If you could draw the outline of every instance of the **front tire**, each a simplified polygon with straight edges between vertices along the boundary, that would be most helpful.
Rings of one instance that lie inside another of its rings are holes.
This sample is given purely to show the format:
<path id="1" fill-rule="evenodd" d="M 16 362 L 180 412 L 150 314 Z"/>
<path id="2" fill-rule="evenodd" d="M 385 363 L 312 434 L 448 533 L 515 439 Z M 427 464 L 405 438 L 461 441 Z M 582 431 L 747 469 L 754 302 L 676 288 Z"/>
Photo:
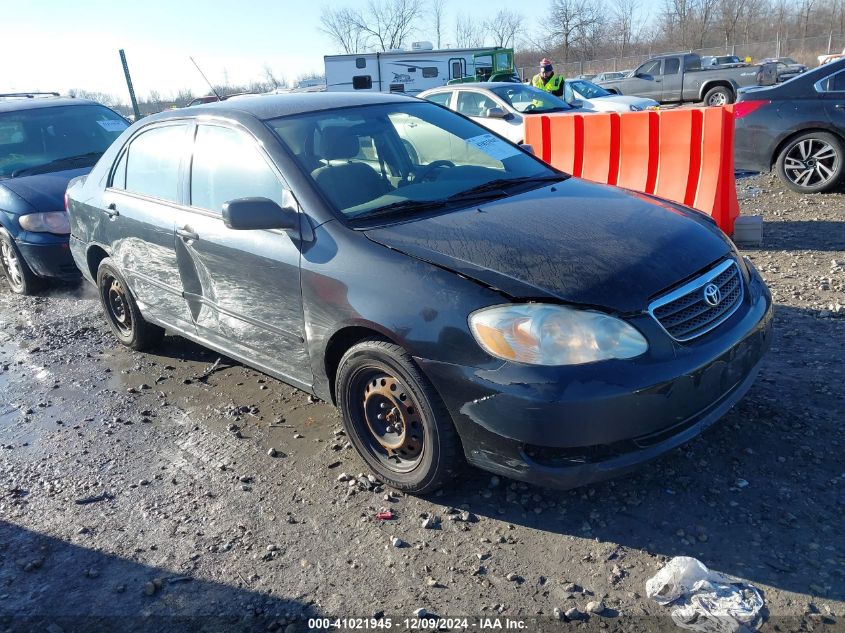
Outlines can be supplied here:
<path id="1" fill-rule="evenodd" d="M 8 284 L 13 293 L 25 296 L 34 294 L 37 289 L 41 287 L 41 281 L 32 271 L 21 255 L 11 236 L 6 231 L 0 231 L 0 262 Z"/>
<path id="2" fill-rule="evenodd" d="M 375 338 L 362 341 L 348 350 L 339 363 L 335 385 L 338 405 L 341 411 L 345 429 L 360 456 L 379 478 L 392 487 L 413 494 L 424 494 L 434 491 L 452 479 L 464 463 L 460 442 L 449 414 L 439 396 L 405 350 L 387 341 Z"/>
<path id="3" fill-rule="evenodd" d="M 122 344 L 132 349 L 140 351 L 151 348 L 160 342 L 164 335 L 164 329 L 145 320 L 129 290 L 125 280 L 109 258 L 104 258 L 99 265 L 97 273 L 97 284 L 102 307 L 111 330 Z"/>
<path id="4" fill-rule="evenodd" d="M 831 191 L 839 186 L 843 177 L 843 160 L 845 153 L 842 141 L 836 136 L 826 132 L 816 131 L 799 135 L 786 144 L 776 159 L 776 170 L 779 177 L 789 189 L 801 193 L 819 193 Z"/>
<path id="5" fill-rule="evenodd" d="M 707 91 L 704 97 L 704 104 L 707 106 L 721 106 L 731 104 L 734 102 L 735 96 L 733 92 L 730 88 L 723 86 L 717 86 Z"/>

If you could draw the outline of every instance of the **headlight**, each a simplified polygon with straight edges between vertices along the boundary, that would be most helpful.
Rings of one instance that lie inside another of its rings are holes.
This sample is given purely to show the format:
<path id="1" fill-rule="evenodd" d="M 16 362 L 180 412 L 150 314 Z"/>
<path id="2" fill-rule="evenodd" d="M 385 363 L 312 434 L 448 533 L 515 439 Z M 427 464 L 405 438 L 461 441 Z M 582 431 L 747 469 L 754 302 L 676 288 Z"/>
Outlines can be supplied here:
<path id="1" fill-rule="evenodd" d="M 516 304 L 486 308 L 472 313 L 469 318 L 469 325 L 476 340 L 485 351 L 498 358 L 527 364 L 552 366 L 581 364 L 603 360 L 632 358 L 647 352 L 648 345 L 644 337 L 634 328 L 620 319 L 598 312 L 545 304 Z"/>
<path id="2" fill-rule="evenodd" d="M 20 226 L 25 230 L 35 232 L 45 232 L 57 234 L 70 234 L 70 228 L 69 217 L 65 211 L 55 212 L 37 213 L 20 216 L 19 221 Z"/>
<path id="3" fill-rule="evenodd" d="M 630 104 L 629 107 L 630 111 L 642 111 L 643 109 L 642 107 L 632 104 Z"/>

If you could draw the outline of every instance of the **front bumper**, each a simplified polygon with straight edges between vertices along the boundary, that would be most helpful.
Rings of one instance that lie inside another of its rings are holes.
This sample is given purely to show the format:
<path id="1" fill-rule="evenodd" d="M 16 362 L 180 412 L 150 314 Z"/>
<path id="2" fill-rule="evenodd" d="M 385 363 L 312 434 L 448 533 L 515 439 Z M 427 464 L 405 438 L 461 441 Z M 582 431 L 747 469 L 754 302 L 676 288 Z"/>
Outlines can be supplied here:
<path id="1" fill-rule="evenodd" d="M 686 442 L 714 423 L 744 396 L 756 377 L 760 362 L 772 339 L 772 298 L 759 276 L 752 271 L 744 307 L 712 332 L 687 345 L 672 344 L 671 349 L 654 349 L 642 359 L 611 361 L 574 367 L 538 368 L 506 363 L 493 371 L 417 359 L 451 412 L 469 462 L 483 469 L 528 482 L 562 488 L 570 488 L 617 476 Z"/>
<path id="2" fill-rule="evenodd" d="M 56 278 L 68 281 L 74 281 L 80 279 L 80 274 L 71 254 L 68 241 L 68 236 L 62 236 L 45 233 L 22 232 L 15 239 L 16 244 L 23 258 L 34 273 L 39 277 Z"/>

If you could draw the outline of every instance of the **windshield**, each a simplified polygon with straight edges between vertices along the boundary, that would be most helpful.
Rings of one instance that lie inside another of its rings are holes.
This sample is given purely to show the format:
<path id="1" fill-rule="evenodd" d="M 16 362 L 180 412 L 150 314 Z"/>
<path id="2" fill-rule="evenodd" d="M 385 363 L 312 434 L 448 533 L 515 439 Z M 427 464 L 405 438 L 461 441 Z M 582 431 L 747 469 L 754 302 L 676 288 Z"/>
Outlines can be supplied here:
<path id="1" fill-rule="evenodd" d="M 511 86 L 492 88 L 492 92 L 504 100 L 519 113 L 539 113 L 566 110 L 572 109 L 570 105 L 561 99 L 543 90 L 523 84 L 515 84 Z"/>
<path id="2" fill-rule="evenodd" d="M 92 104 L 43 107 L 0 113 L 0 177 L 11 177 L 92 165 L 129 124 L 116 113 L 106 107 Z"/>
<path id="3" fill-rule="evenodd" d="M 589 99 L 610 96 L 612 93 L 593 83 L 585 80 L 574 80 L 568 82 L 574 91 L 583 98 Z"/>
<path id="4" fill-rule="evenodd" d="M 489 196 L 506 195 L 504 189 L 538 187 L 532 179 L 565 178 L 522 150 L 469 120 L 428 102 L 404 102 L 347 108 L 281 117 L 266 122 L 288 148 L 300 165 L 311 177 L 318 190 L 347 218 L 361 218 L 378 212 L 382 215 L 439 207 L 466 207 L 469 202 L 461 196 L 495 181 L 494 190 L 471 194 Z"/>

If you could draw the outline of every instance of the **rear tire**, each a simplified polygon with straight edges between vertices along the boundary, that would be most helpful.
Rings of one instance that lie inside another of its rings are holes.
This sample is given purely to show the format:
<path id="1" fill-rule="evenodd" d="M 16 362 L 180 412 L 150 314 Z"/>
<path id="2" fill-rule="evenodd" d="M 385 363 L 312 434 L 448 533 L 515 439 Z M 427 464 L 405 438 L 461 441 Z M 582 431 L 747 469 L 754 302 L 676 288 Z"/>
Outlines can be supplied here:
<path id="1" fill-rule="evenodd" d="M 707 91 L 703 100 L 705 106 L 722 106 L 734 103 L 735 97 L 734 93 L 730 88 L 723 86 L 717 86 Z"/>
<path id="2" fill-rule="evenodd" d="M 786 144 L 776 159 L 776 170 L 779 177 L 788 188 L 799 193 L 821 193 L 830 191 L 838 187 L 843 179 L 843 165 L 845 157 L 845 149 L 840 138 L 828 132 L 814 131 L 797 136 Z"/>
<path id="3" fill-rule="evenodd" d="M 104 258 L 99 265 L 97 273 L 97 285 L 102 306 L 108 323 L 114 334 L 122 344 L 132 349 L 140 351 L 151 348 L 160 342 L 164 335 L 164 329 L 145 320 L 129 290 L 125 280 L 109 258 Z"/>
<path id="4" fill-rule="evenodd" d="M 11 236 L 3 230 L 0 234 L 0 264 L 9 286 L 13 293 L 24 296 L 33 295 L 42 285 L 42 281 L 32 271 L 22 256 Z"/>
<path id="5" fill-rule="evenodd" d="M 408 353 L 400 347 L 385 340 L 373 338 L 358 343 L 345 353 L 338 366 L 335 391 L 346 431 L 360 456 L 379 478 L 392 487 L 413 494 L 429 493 L 448 483 L 465 464 L 460 441 L 448 411 L 439 396 Z"/>

